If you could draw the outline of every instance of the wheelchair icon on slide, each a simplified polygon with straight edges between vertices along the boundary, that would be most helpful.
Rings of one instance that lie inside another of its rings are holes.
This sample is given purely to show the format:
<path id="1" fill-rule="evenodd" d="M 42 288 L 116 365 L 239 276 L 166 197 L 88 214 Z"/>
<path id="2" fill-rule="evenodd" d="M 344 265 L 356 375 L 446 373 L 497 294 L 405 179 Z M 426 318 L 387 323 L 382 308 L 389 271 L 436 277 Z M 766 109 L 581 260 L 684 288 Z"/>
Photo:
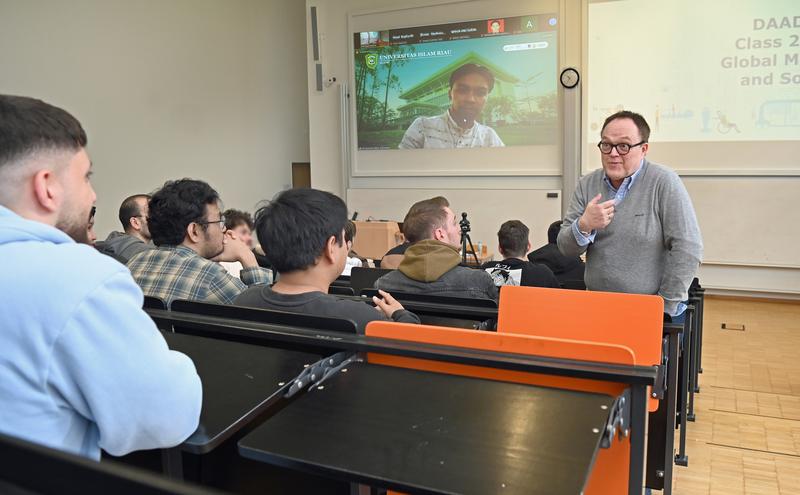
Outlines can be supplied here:
<path id="1" fill-rule="evenodd" d="M 733 130 L 737 133 L 741 133 L 741 132 L 737 125 L 729 120 L 725 114 L 721 111 L 717 111 L 717 115 L 716 119 L 720 121 L 717 126 L 717 131 L 722 134 L 726 134 Z"/>

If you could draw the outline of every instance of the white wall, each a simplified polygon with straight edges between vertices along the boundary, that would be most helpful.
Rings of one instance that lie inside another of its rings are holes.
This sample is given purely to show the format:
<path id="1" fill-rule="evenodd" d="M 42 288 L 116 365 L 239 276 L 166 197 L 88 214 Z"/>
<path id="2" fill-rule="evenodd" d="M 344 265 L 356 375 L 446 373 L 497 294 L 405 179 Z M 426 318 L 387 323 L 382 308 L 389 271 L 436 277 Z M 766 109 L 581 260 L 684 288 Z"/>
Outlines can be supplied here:
<path id="1" fill-rule="evenodd" d="M 704 236 L 708 262 L 700 268 L 701 281 L 705 287 L 749 293 L 777 293 L 790 297 L 800 297 L 800 250 L 792 239 L 798 238 L 795 218 L 796 202 L 786 199 L 800 197 L 800 178 L 773 178 L 778 184 L 767 184 L 759 178 L 715 176 L 684 176 L 684 181 L 693 199 Z M 370 205 L 363 201 L 373 196 L 362 189 L 394 190 L 392 207 L 401 211 L 413 202 L 413 198 L 452 192 L 460 197 L 462 190 L 472 190 L 475 198 L 490 192 L 530 189 L 532 197 L 549 189 L 560 189 L 569 194 L 573 186 L 562 182 L 562 177 L 415 177 L 393 178 L 352 177 L 342 159 L 340 131 L 340 98 L 337 84 L 318 93 L 314 88 L 314 68 L 309 47 L 308 60 L 310 131 L 310 150 L 312 165 L 312 185 L 345 195 L 351 208 L 360 209 L 360 218 L 370 214 Z M 322 44 L 322 60 L 325 76 L 334 75 L 340 81 L 347 80 L 349 68 L 348 19 L 349 14 L 372 10 L 413 9 L 442 4 L 452 4 L 454 20 L 458 20 L 464 5 L 483 2 L 432 0 L 405 1 L 400 4 L 393 0 L 306 0 L 307 25 L 310 33 L 309 6 L 317 6 Z M 561 37 L 560 67 L 581 67 L 585 6 L 581 0 L 560 0 L 561 29 L 570 34 Z M 507 212 L 527 209 L 535 230 L 545 228 L 551 221 L 552 209 L 537 207 L 535 202 L 527 203 L 516 194 L 510 194 L 512 203 L 498 203 L 495 199 L 471 202 L 468 206 L 481 208 L 481 217 L 492 216 L 494 225 L 472 225 L 482 238 L 495 231 L 500 223 L 509 218 Z M 575 145 L 565 144 L 564 178 L 578 177 L 581 169 L 579 126 L 569 120 L 580 116 L 580 95 L 561 92 L 566 117 L 564 126 Z M 490 4 L 499 11 L 516 0 L 498 0 Z M 405 205 L 395 204 L 404 192 L 410 198 Z M 375 201 L 373 211 L 385 211 L 386 206 Z M 470 209 L 454 203 L 456 211 Z M 752 196 L 741 196 L 743 190 L 751 191 Z M 419 25 L 425 24 L 425 18 L 420 16 Z"/>
<path id="2" fill-rule="evenodd" d="M 101 239 L 112 229 L 119 229 L 117 213 L 121 200 L 129 194 L 152 191 L 169 179 L 189 177 L 205 180 L 218 190 L 226 206 L 252 211 L 258 200 L 269 198 L 291 183 L 291 161 L 308 161 L 308 114 L 305 69 L 304 3 L 293 0 L 69 0 L 0 0 L 0 92 L 38 97 L 72 112 L 86 128 L 95 172 L 93 182 L 98 195 L 97 231 Z"/>
<path id="3" fill-rule="evenodd" d="M 444 191 L 453 208 L 457 218 L 461 221 L 461 212 L 467 211 L 471 229 L 470 237 L 475 247 L 480 242 L 488 246 L 489 250 L 495 254 L 495 260 L 502 259 L 498 252 L 497 232 L 503 220 L 520 220 L 532 229 L 530 239 L 533 249 L 547 243 L 547 230 L 550 222 L 540 223 L 541 218 L 558 220 L 560 216 L 560 198 L 548 198 L 547 193 L 559 193 L 559 190 L 545 191 L 498 189 L 485 188 L 479 191 L 472 189 L 449 189 Z M 359 212 L 358 219 L 365 220 L 371 217 L 376 220 L 389 219 L 402 221 L 410 204 L 442 194 L 442 189 L 396 189 L 351 189 L 348 197 L 351 210 Z M 501 222 L 497 224 L 497 218 L 502 218 Z"/>

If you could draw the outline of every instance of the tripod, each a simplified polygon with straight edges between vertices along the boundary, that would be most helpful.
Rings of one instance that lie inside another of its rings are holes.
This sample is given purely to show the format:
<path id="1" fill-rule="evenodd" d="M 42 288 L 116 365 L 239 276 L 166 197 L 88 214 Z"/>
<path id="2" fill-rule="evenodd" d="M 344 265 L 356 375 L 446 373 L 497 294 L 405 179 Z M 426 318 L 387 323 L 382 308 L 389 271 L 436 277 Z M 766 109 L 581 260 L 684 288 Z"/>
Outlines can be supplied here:
<path id="1" fill-rule="evenodd" d="M 467 264 L 467 260 L 468 254 L 467 247 L 468 245 L 475 261 L 476 266 L 479 266 L 480 264 L 469 234 L 471 229 L 469 220 L 467 220 L 467 213 L 462 211 L 462 219 L 459 223 L 461 231 L 461 243 L 462 263 Z"/>

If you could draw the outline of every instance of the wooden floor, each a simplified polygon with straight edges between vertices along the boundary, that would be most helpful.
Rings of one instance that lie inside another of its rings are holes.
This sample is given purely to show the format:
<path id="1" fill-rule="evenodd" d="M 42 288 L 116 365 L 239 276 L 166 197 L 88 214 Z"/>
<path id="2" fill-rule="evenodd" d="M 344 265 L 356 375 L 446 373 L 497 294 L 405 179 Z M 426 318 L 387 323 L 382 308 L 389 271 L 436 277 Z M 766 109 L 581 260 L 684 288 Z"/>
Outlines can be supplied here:
<path id="1" fill-rule="evenodd" d="M 704 323 L 703 372 L 700 376 L 701 393 L 695 395 L 696 423 L 690 423 L 687 431 L 689 467 L 675 466 L 673 492 L 680 495 L 751 494 L 800 494 L 800 304 L 723 299 L 706 297 Z M 745 331 L 721 330 L 722 322 L 745 325 Z"/>

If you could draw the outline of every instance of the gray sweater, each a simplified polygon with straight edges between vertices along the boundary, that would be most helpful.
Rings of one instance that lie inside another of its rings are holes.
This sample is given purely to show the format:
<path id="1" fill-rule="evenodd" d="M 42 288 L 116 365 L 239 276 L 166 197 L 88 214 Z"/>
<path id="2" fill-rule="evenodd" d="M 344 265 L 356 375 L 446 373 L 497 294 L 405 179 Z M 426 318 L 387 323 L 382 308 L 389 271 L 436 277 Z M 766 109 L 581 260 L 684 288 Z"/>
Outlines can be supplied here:
<path id="1" fill-rule="evenodd" d="M 141 252 L 156 247 L 151 243 L 146 243 L 136 237 L 126 233 L 114 231 L 109 234 L 108 238 L 104 241 L 100 241 L 96 243 L 96 248 L 101 252 L 108 255 L 115 256 L 122 262 L 127 263 L 132 257 Z"/>
<path id="2" fill-rule="evenodd" d="M 558 237 L 559 250 L 566 256 L 579 255 L 586 251 L 585 282 L 589 290 L 661 295 L 665 302 L 665 312 L 673 314 L 679 302 L 686 300 L 688 290 L 702 257 L 702 239 L 691 200 L 679 176 L 671 169 L 645 160 L 639 174 L 622 202 L 616 206 L 613 219 L 607 227 L 596 232 L 595 241 L 587 246 L 579 246 L 572 231 L 572 223 L 578 221 L 589 201 L 598 193 L 602 194 L 601 202 L 614 198 L 614 193 L 603 181 L 603 170 L 599 169 L 581 178 L 573 196 Z"/>

